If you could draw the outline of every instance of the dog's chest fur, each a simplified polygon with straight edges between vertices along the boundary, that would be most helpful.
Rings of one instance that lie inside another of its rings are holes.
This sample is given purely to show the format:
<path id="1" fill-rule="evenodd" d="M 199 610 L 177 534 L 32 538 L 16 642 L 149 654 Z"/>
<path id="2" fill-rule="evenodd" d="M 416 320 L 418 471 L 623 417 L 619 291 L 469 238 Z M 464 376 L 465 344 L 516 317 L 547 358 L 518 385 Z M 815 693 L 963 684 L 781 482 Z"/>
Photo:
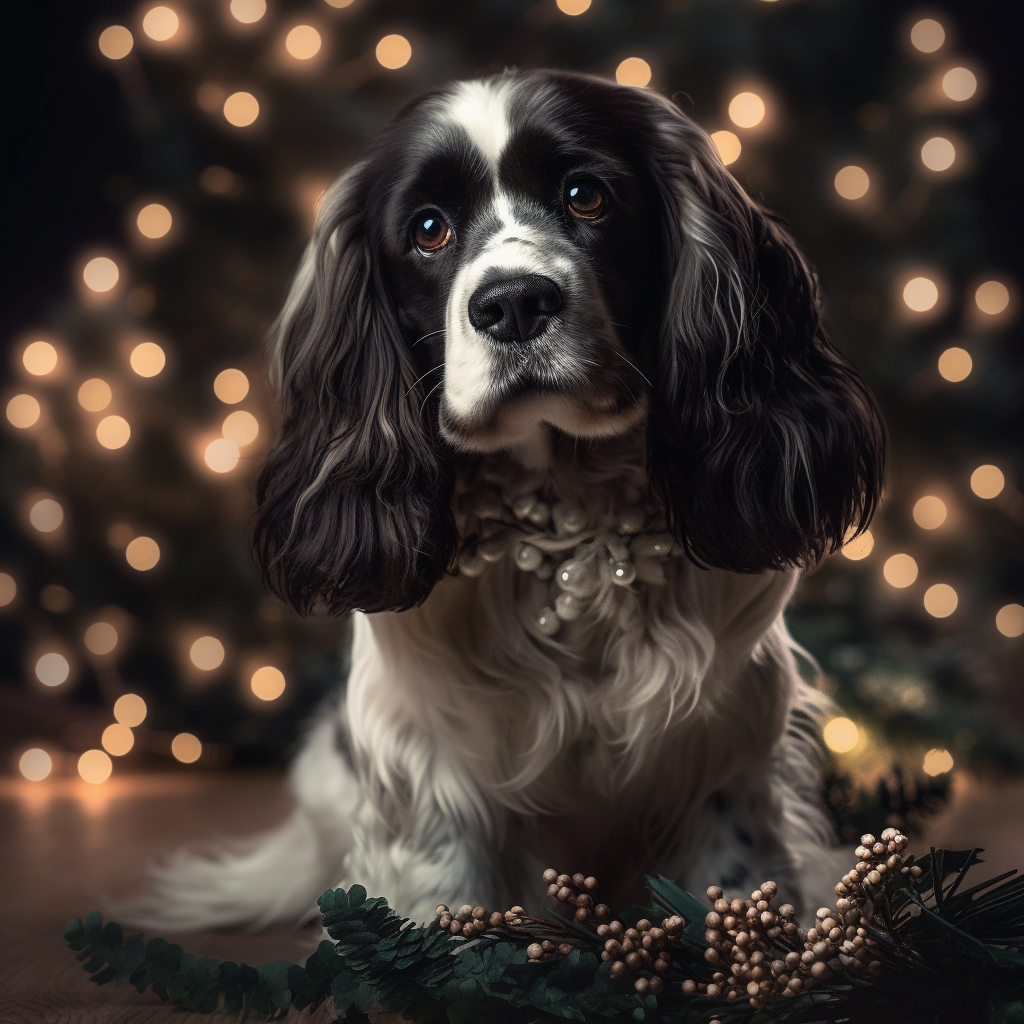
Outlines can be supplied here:
<path id="1" fill-rule="evenodd" d="M 369 616 L 358 622 L 348 705 L 352 732 L 367 756 L 357 759 L 388 779 L 428 772 L 455 807 L 468 808 L 465 826 L 489 844 L 521 846 L 550 863 L 568 864 L 577 849 L 609 863 L 622 843 L 644 846 L 661 861 L 678 853 L 680 825 L 742 766 L 765 764 L 783 726 L 790 699 L 791 679 L 780 612 L 794 585 L 790 574 L 743 575 L 696 568 L 676 551 L 657 555 L 648 539 L 664 536 L 664 524 L 648 497 L 635 438 L 578 452 L 558 453 L 543 470 L 526 470 L 509 460 L 483 462 L 464 481 L 456 499 L 469 569 L 441 582 L 423 605 L 406 613 Z M 578 565 L 579 598 L 565 621 L 545 622 L 564 592 L 556 575 L 566 565 Z M 574 532 L 558 528 L 558 514 L 539 524 L 523 513 L 532 498 L 562 512 L 575 509 L 588 526 Z M 625 562 L 638 571 L 628 586 L 614 578 L 615 565 Z M 522 559 L 524 544 L 545 555 L 538 573 L 535 555 Z M 401 799 L 417 799 L 407 783 Z"/>

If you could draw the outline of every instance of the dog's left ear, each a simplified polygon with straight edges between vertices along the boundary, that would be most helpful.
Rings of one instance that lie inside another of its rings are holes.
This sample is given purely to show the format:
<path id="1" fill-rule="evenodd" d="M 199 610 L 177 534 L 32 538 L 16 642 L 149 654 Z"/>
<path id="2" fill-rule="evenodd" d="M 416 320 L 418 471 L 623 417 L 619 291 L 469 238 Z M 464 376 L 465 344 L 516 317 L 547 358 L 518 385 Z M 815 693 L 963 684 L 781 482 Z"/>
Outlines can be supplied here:
<path id="1" fill-rule="evenodd" d="M 875 401 L 860 375 L 829 342 L 820 319 L 816 280 L 786 230 L 747 196 L 725 168 L 707 134 L 665 102 L 658 113 L 652 172 L 664 195 L 668 276 L 660 337 L 653 357 L 656 384 L 649 430 L 649 465 L 652 487 L 664 501 L 673 531 L 695 563 L 751 573 L 812 563 L 841 546 L 850 532 L 865 529 L 881 495 L 885 436 Z"/>

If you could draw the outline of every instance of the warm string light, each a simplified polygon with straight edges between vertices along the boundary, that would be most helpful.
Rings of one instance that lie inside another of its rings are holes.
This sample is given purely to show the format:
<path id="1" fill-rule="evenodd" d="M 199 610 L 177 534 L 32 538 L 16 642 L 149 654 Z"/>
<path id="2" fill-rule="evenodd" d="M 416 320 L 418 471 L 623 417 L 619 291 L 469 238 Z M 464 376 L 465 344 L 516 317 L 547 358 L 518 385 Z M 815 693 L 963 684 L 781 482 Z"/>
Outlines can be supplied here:
<path id="1" fill-rule="evenodd" d="M 158 375 L 163 369 L 166 363 L 166 356 L 161 346 L 153 342 L 142 342 L 134 347 L 130 353 L 129 362 L 133 371 L 140 376 L 147 378 Z"/>
<path id="2" fill-rule="evenodd" d="M 927 140 L 922 146 L 920 154 L 922 162 L 927 169 L 937 172 L 944 172 L 953 166 L 956 156 L 956 150 L 952 142 L 944 137 L 937 136 Z"/>
<path id="3" fill-rule="evenodd" d="M 1009 304 L 1010 298 L 1009 290 L 1005 284 L 996 280 L 990 280 L 980 285 L 975 292 L 975 302 L 979 310 L 983 313 L 994 316 L 1003 312 Z"/>
<path id="4" fill-rule="evenodd" d="M 125 446 L 129 441 L 131 434 L 131 429 L 127 420 L 118 415 L 109 415 L 100 420 L 96 427 L 96 438 L 102 446 L 110 450 L 116 450 Z"/>
<path id="5" fill-rule="evenodd" d="M 221 666 L 225 658 L 225 648 L 220 640 L 212 636 L 203 636 L 193 642 L 189 651 L 189 656 L 192 663 L 196 668 L 202 671 L 213 671 Z"/>
<path id="6" fill-rule="evenodd" d="M 95 655 L 102 656 L 109 654 L 116 648 L 118 641 L 118 634 L 116 628 L 108 622 L 100 621 L 89 626 L 84 633 L 84 643 L 87 649 Z"/>
<path id="7" fill-rule="evenodd" d="M 842 168 L 836 175 L 834 181 L 834 187 L 839 196 L 847 200 L 853 201 L 863 198 L 868 192 L 870 185 L 870 178 L 865 169 L 857 165 L 849 165 Z"/>
<path id="8" fill-rule="evenodd" d="M 134 744 L 134 735 L 131 729 L 120 723 L 114 723 L 105 728 L 101 737 L 101 746 L 110 754 L 116 756 L 123 756 L 130 752 Z"/>
<path id="9" fill-rule="evenodd" d="M 11 425 L 19 429 L 26 429 L 36 424 L 41 416 L 41 408 L 37 398 L 28 394 L 19 394 L 10 399 L 6 407 L 6 416 Z"/>
<path id="10" fill-rule="evenodd" d="M 848 559 L 858 561 L 867 557 L 871 552 L 874 546 L 874 538 L 869 528 L 865 530 L 856 536 L 852 536 L 852 530 L 841 550 L 843 555 Z"/>
<path id="11" fill-rule="evenodd" d="M 974 470 L 970 479 L 970 486 L 975 495 L 983 499 L 992 499 L 999 495 L 1003 490 L 1005 483 L 1004 473 L 997 467 L 990 464 L 984 464 Z"/>
<path id="12" fill-rule="evenodd" d="M 160 5 L 150 8 L 143 17 L 142 27 L 145 34 L 152 40 L 156 42 L 167 42 L 174 38 L 180 27 L 180 20 L 176 11 L 169 7 Z"/>
<path id="13" fill-rule="evenodd" d="M 913 508 L 913 519 L 922 529 L 931 530 L 937 529 L 945 523 L 947 516 L 947 509 L 945 504 L 938 496 L 928 495 L 918 499 Z"/>
<path id="14" fill-rule="evenodd" d="M 0 572 L 0 607 L 5 607 L 11 604 L 15 599 L 17 595 L 17 584 L 13 576 L 5 572 Z"/>
<path id="15" fill-rule="evenodd" d="M 936 748 L 928 751 L 924 757 L 922 766 L 925 773 L 930 776 L 935 776 L 949 772 L 954 766 L 954 761 L 952 756 L 946 749 Z"/>
<path id="16" fill-rule="evenodd" d="M 854 749 L 860 740 L 860 733 L 858 728 L 852 720 L 846 717 L 837 717 L 830 720 L 825 726 L 823 732 L 823 738 L 828 748 L 837 753 L 845 753 Z"/>
<path id="17" fill-rule="evenodd" d="M 249 390 L 249 381 L 245 374 L 240 370 L 233 368 L 222 370 L 216 377 L 213 384 L 214 392 L 217 398 L 226 404 L 236 404 L 244 399 Z"/>
<path id="18" fill-rule="evenodd" d="M 91 784 L 100 784 L 104 782 L 110 777 L 113 766 L 111 759 L 105 751 L 98 749 L 91 749 L 84 752 L 80 757 L 77 765 L 78 773 L 83 780 Z"/>
<path id="19" fill-rule="evenodd" d="M 271 666 L 264 666 L 255 670 L 250 679 L 250 686 L 254 695 L 262 701 L 273 701 L 282 695 L 286 687 L 286 680 L 284 675 L 278 668 Z"/>
<path id="20" fill-rule="evenodd" d="M 921 313 L 932 310 L 937 304 L 939 297 L 938 286 L 931 278 L 920 276 L 911 279 L 905 284 L 902 295 L 904 303 L 911 311 Z"/>
<path id="21" fill-rule="evenodd" d="M 299 61 L 306 61 L 312 59 L 320 52 L 322 45 L 322 40 L 319 32 L 312 26 L 303 24 L 296 26 L 289 31 L 285 39 L 285 48 L 290 56 Z"/>
<path id="22" fill-rule="evenodd" d="M 927 588 L 923 598 L 923 603 L 926 611 L 932 616 L 938 618 L 944 618 L 949 616 L 956 610 L 958 603 L 958 596 L 954 588 L 948 584 L 938 583 Z"/>
<path id="23" fill-rule="evenodd" d="M 945 73 L 942 79 L 942 90 L 949 99 L 955 102 L 963 102 L 973 97 L 977 89 L 977 79 L 974 73 L 965 67 L 954 67 Z"/>
<path id="24" fill-rule="evenodd" d="M 121 60 L 131 52 L 134 42 L 132 34 L 126 27 L 119 25 L 112 25 L 102 31 L 98 39 L 98 46 L 102 55 L 111 60 Z"/>
<path id="25" fill-rule="evenodd" d="M 154 539 L 146 536 L 138 536 L 128 543 L 125 550 L 125 556 L 129 565 L 138 571 L 147 571 L 153 568 L 158 564 L 161 554 L 159 546 Z"/>
<path id="26" fill-rule="evenodd" d="M 650 83 L 652 76 L 652 69 L 648 62 L 638 57 L 628 57 L 619 63 L 615 72 L 616 81 L 621 85 L 641 88 L 645 87 Z"/>
<path id="27" fill-rule="evenodd" d="M 172 755 L 180 762 L 187 764 L 193 763 L 199 759 L 202 753 L 202 745 L 199 739 L 191 733 L 184 732 L 176 735 L 172 740 L 171 749 Z"/>
<path id="28" fill-rule="evenodd" d="M 742 151 L 742 145 L 738 135 L 728 130 L 722 130 L 712 133 L 710 137 L 716 148 L 723 163 L 728 166 L 738 159 Z"/>
<path id="29" fill-rule="evenodd" d="M 902 589 L 909 587 L 916 581 L 918 574 L 918 566 L 913 557 L 905 553 L 898 553 L 889 557 L 885 562 L 883 568 L 883 575 L 886 581 L 895 588 Z"/>
<path id="30" fill-rule="evenodd" d="M 1024 635 L 1024 606 L 1017 603 L 1012 603 L 1004 606 L 997 612 L 995 620 L 997 629 L 1004 637 L 1015 638 Z"/>
<path id="31" fill-rule="evenodd" d="M 945 40 L 945 31 L 941 23 L 934 19 L 926 18 L 920 20 L 913 25 L 910 32 L 910 41 L 917 50 L 923 53 L 933 53 L 941 48 Z"/>
<path id="32" fill-rule="evenodd" d="M 947 349 L 938 357 L 938 369 L 941 376 L 949 382 L 957 383 L 966 379 L 970 374 L 973 367 L 973 359 L 965 349 L 955 346 Z"/>
<path id="33" fill-rule="evenodd" d="M 49 753 L 41 748 L 31 748 L 24 752 L 19 760 L 19 771 L 26 780 L 34 782 L 42 781 L 51 774 L 53 767 L 53 762 Z"/>
<path id="34" fill-rule="evenodd" d="M 728 114 L 733 123 L 741 128 L 749 129 L 761 124 L 767 111 L 764 101 L 757 93 L 746 91 L 738 94 L 729 102 Z"/>
<path id="35" fill-rule="evenodd" d="M 237 443 L 225 437 L 212 440 L 206 447 L 204 453 L 204 460 L 208 468 L 216 473 L 223 474 L 229 473 L 237 467 L 240 459 L 240 451 Z"/>
<path id="36" fill-rule="evenodd" d="M 256 121 L 260 112 L 260 106 L 255 96 L 245 91 L 238 91 L 228 96 L 224 101 L 222 110 L 226 120 L 235 127 L 248 127 Z"/>
<path id="37" fill-rule="evenodd" d="M 64 519 L 64 510 L 58 501 L 48 496 L 37 500 L 31 507 L 29 513 L 29 522 L 36 530 L 42 533 L 51 533 L 60 527 Z"/>
<path id="38" fill-rule="evenodd" d="M 242 410 L 238 410 L 229 414 L 225 419 L 222 426 L 222 432 L 225 438 L 237 445 L 243 447 L 253 442 L 259 434 L 259 424 L 256 418 L 252 413 Z"/>
<path id="39" fill-rule="evenodd" d="M 147 706 L 143 698 L 133 693 L 127 693 L 118 698 L 113 707 L 113 715 L 117 722 L 129 728 L 135 728 L 143 723 L 147 714 Z"/>
<path id="40" fill-rule="evenodd" d="M 267 8 L 266 0 L 231 0 L 230 7 L 230 14 L 239 22 L 246 25 L 255 23 L 262 19 L 266 12 Z"/>
<path id="41" fill-rule="evenodd" d="M 408 40 L 400 34 L 390 34 L 383 37 L 377 44 L 375 51 L 376 59 L 381 66 L 390 70 L 396 70 L 408 64 L 412 55 L 412 47 Z"/>
<path id="42" fill-rule="evenodd" d="M 35 376 L 45 376 L 49 374 L 56 368 L 58 361 L 58 352 L 52 344 L 43 340 L 38 340 L 27 345 L 22 354 L 22 361 L 25 368 L 29 373 Z"/>
<path id="43" fill-rule="evenodd" d="M 82 274 L 84 282 L 87 288 L 96 293 L 101 294 L 109 292 L 117 285 L 120 274 L 117 264 L 110 257 L 101 256 L 90 259 L 85 265 Z"/>
<path id="44" fill-rule="evenodd" d="M 157 203 L 152 203 L 143 207 L 139 212 L 136 219 L 136 227 L 142 235 L 150 239 L 160 239 L 167 235 L 173 225 L 173 220 L 170 210 L 164 205 Z"/>
<path id="45" fill-rule="evenodd" d="M 577 16 L 586 12 L 591 6 L 592 0 L 556 0 L 558 9 L 563 13 L 570 16 Z"/>
<path id="46" fill-rule="evenodd" d="M 57 652 L 47 652 L 37 659 L 35 666 L 35 674 L 39 682 L 48 687 L 57 687 L 66 682 L 70 676 L 70 664 L 65 656 Z"/>

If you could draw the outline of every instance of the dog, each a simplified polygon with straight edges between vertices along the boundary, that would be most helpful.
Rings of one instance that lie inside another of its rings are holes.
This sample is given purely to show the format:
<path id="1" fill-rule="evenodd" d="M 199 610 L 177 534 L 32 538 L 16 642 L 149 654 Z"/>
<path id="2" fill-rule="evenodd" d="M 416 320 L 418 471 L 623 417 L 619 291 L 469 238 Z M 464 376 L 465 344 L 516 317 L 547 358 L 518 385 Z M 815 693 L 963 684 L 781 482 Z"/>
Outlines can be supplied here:
<path id="1" fill-rule="evenodd" d="M 866 527 L 881 495 L 884 432 L 869 388 L 825 336 L 815 276 L 783 225 L 743 192 L 701 127 L 657 93 L 571 72 L 512 70 L 447 87 L 410 103 L 324 195 L 313 234 L 271 338 L 271 376 L 281 405 L 283 429 L 258 482 L 254 548 L 268 586 L 299 611 L 354 615 L 348 686 L 320 710 L 291 769 L 295 811 L 276 832 L 204 855 L 184 850 L 156 870 L 141 921 L 170 929 L 306 919 L 323 888 L 359 883 L 413 920 L 432 920 L 437 904 L 538 907 L 543 868 L 596 875 L 612 908 L 642 898 L 644 873 L 658 871 L 696 892 L 715 883 L 736 894 L 771 877 L 787 900 L 806 909 L 823 903 L 831 884 L 822 868 L 835 841 L 823 798 L 820 726 L 828 701 L 804 680 L 782 615 L 802 572 Z"/>

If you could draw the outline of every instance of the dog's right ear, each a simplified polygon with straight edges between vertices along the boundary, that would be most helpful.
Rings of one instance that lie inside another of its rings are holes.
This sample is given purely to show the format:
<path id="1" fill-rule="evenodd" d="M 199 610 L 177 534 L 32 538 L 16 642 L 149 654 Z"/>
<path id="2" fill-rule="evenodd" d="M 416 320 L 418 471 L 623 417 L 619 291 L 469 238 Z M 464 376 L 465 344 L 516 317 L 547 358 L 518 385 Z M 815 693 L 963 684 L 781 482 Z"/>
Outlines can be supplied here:
<path id="1" fill-rule="evenodd" d="M 458 538 L 450 507 L 452 483 L 413 359 L 400 330 L 365 219 L 371 167 L 364 162 L 352 168 L 325 193 L 314 232 L 271 338 L 271 377 L 281 404 L 282 432 L 258 480 L 254 543 L 258 564 L 270 589 L 304 614 L 315 607 L 339 614 L 355 609 L 367 611 L 401 610 L 419 603 L 453 563 Z"/>

